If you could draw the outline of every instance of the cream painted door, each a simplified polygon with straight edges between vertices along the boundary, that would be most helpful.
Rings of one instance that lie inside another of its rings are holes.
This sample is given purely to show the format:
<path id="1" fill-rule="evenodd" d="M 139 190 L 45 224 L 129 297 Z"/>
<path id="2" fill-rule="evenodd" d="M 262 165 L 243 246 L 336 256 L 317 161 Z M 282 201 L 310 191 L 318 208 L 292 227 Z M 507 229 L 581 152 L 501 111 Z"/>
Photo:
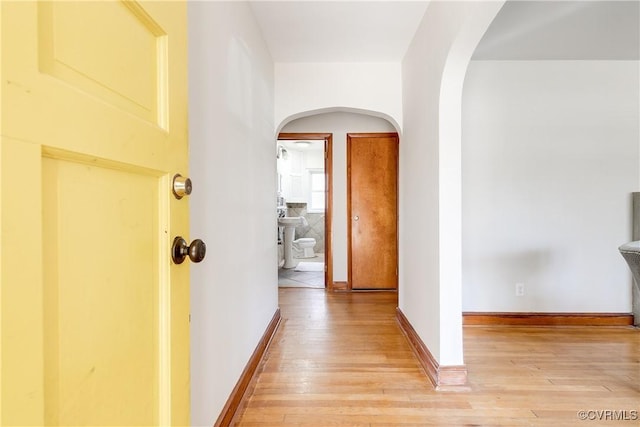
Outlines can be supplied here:
<path id="1" fill-rule="evenodd" d="M 1 137 L 0 162 L 1 280 L 0 421 L 2 425 L 74 425 L 109 426 L 189 425 L 189 264 L 171 264 L 170 247 L 174 235 L 188 236 L 188 200 L 171 197 L 171 179 L 175 173 L 187 174 L 186 4 L 182 2 L 137 2 L 131 1 L 1 2 Z"/>

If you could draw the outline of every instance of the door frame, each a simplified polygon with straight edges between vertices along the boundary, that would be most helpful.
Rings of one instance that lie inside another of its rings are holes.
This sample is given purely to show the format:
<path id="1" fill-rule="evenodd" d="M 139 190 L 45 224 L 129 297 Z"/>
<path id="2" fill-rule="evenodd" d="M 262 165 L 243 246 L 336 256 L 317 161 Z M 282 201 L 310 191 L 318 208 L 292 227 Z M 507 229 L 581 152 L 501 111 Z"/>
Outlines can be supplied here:
<path id="1" fill-rule="evenodd" d="M 325 203 L 325 270 L 324 275 L 325 289 L 330 290 L 334 290 L 333 275 L 332 233 L 333 201 L 333 169 L 332 165 L 333 133 L 279 133 L 277 139 L 280 140 L 317 140 L 324 141 L 325 145 L 324 167 L 326 192 Z"/>
<path id="2" fill-rule="evenodd" d="M 399 152 L 398 152 L 396 168 L 396 225 L 396 273 L 396 289 L 383 289 L 379 290 L 371 289 L 353 289 L 352 270 L 352 208 L 351 171 L 352 158 L 351 149 L 351 139 L 356 138 L 393 137 L 397 138 L 398 144 L 395 149 L 399 151 L 400 136 L 397 132 L 372 132 L 368 133 L 347 133 L 346 138 L 347 164 L 347 271 L 347 291 L 367 292 L 376 291 L 393 291 L 395 292 L 399 290 L 399 200 Z"/>

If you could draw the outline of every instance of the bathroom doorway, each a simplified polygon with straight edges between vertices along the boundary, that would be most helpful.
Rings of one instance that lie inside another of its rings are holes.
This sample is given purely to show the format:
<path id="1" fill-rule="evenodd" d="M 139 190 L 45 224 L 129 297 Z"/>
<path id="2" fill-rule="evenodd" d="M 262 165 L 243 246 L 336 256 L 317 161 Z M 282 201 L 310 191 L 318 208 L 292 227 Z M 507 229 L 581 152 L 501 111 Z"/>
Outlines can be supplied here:
<path id="1" fill-rule="evenodd" d="M 332 160 L 332 135 L 323 133 L 282 133 L 278 135 L 277 148 L 277 213 L 279 218 L 278 235 L 278 287 L 332 288 L 331 230 L 332 184 L 331 164 Z"/>

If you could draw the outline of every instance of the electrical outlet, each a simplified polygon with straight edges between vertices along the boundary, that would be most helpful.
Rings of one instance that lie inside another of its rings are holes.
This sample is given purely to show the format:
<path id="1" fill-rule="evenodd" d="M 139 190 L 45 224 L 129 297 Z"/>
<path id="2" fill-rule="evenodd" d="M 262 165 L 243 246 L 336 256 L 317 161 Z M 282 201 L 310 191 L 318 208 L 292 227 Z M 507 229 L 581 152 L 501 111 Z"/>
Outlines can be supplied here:
<path id="1" fill-rule="evenodd" d="M 521 297 L 525 295 L 525 284 L 523 283 L 516 283 L 515 286 L 515 295 L 519 297 Z"/>

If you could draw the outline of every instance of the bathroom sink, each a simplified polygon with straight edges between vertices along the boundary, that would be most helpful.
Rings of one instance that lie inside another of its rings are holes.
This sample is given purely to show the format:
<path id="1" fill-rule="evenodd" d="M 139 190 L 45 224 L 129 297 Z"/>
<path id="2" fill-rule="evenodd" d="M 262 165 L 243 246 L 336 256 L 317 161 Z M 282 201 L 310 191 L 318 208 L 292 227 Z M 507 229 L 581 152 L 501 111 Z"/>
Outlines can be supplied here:
<path id="1" fill-rule="evenodd" d="M 282 268 L 293 268 L 298 264 L 293 258 L 293 249 L 292 249 L 296 226 L 307 226 L 308 223 L 305 217 L 298 216 L 294 217 L 289 217 L 285 216 L 285 217 L 278 218 L 278 225 L 284 228 L 284 239 L 283 243 L 285 263 Z"/>
<path id="2" fill-rule="evenodd" d="M 280 217 L 282 218 L 278 218 L 278 225 L 284 227 L 299 226 L 304 224 L 304 217 Z"/>

